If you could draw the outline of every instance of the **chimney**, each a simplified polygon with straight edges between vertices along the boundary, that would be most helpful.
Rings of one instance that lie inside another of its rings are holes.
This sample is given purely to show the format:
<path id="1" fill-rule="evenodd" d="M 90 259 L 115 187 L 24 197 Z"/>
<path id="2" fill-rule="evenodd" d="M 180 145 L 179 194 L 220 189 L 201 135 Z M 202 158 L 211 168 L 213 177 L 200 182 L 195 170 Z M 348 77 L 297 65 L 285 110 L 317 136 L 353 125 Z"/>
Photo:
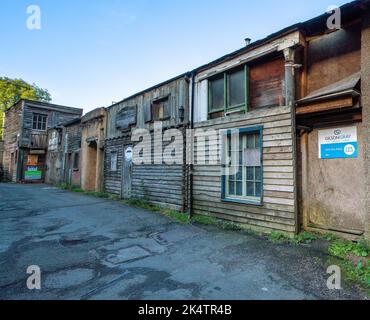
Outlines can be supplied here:
<path id="1" fill-rule="evenodd" d="M 251 38 L 245 38 L 245 40 L 246 46 L 250 45 L 251 42 Z"/>

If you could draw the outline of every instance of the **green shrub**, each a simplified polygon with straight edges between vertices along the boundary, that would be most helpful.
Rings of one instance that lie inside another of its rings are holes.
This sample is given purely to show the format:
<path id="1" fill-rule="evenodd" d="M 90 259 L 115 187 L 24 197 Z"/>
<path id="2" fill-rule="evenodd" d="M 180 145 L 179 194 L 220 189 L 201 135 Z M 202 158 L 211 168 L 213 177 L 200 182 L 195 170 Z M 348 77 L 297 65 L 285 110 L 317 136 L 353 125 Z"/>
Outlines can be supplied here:
<path id="1" fill-rule="evenodd" d="M 295 244 L 299 244 L 303 243 L 305 244 L 309 244 L 316 240 L 317 240 L 317 236 L 314 235 L 314 234 L 305 231 L 295 236 L 291 241 Z"/>
<path id="2" fill-rule="evenodd" d="M 289 243 L 291 239 L 285 234 L 281 232 L 276 231 L 269 233 L 268 239 L 272 242 L 276 244 Z"/>

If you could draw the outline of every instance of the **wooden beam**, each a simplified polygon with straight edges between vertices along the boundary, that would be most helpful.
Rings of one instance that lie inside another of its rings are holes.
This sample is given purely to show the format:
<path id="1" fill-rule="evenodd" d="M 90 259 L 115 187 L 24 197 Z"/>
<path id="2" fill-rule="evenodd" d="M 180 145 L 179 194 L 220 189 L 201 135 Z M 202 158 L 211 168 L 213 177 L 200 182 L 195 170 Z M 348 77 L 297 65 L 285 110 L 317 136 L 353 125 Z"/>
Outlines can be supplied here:
<path id="1" fill-rule="evenodd" d="M 331 111 L 336 109 L 347 108 L 353 107 L 354 103 L 352 96 L 347 98 L 343 98 L 331 101 L 327 101 L 319 102 L 313 104 L 309 104 L 302 106 L 297 107 L 296 110 L 296 115 L 303 115 L 315 113 L 320 112 Z"/>

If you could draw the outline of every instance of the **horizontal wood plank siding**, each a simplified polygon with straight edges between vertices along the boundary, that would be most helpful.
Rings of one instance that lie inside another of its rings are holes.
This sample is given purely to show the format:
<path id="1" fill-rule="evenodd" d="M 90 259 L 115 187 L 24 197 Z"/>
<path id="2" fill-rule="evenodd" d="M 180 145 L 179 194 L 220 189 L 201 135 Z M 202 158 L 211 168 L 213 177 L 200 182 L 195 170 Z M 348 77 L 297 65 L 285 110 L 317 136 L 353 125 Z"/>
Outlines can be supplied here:
<path id="1" fill-rule="evenodd" d="M 264 108 L 250 112 L 243 116 L 231 119 L 223 118 L 195 124 L 196 129 L 211 130 L 218 130 L 259 126 L 263 126 L 263 201 L 261 206 L 226 202 L 221 200 L 221 164 L 218 156 L 217 164 L 209 165 L 205 161 L 209 153 L 207 151 L 197 160 L 197 150 L 195 150 L 196 163 L 194 167 L 193 189 L 194 213 L 211 216 L 232 221 L 267 230 L 277 230 L 294 233 L 296 229 L 296 216 L 294 172 L 294 165 L 292 116 L 290 107 L 282 107 Z M 217 135 L 211 137 L 208 142 L 208 147 L 219 155 L 221 151 L 221 144 Z"/>

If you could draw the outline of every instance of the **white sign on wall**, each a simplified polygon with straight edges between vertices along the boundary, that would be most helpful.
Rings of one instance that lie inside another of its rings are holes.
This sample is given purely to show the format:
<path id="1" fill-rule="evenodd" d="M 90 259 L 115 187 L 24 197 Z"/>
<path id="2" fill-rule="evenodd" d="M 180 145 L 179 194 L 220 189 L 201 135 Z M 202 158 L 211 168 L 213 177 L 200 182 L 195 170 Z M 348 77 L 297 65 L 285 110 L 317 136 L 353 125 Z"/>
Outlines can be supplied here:
<path id="1" fill-rule="evenodd" d="M 325 130 L 320 130 L 318 134 L 319 138 L 319 159 L 329 159 L 352 158 L 358 158 L 358 146 L 357 127 L 353 126 L 351 127 L 346 127 L 336 128 Z"/>

